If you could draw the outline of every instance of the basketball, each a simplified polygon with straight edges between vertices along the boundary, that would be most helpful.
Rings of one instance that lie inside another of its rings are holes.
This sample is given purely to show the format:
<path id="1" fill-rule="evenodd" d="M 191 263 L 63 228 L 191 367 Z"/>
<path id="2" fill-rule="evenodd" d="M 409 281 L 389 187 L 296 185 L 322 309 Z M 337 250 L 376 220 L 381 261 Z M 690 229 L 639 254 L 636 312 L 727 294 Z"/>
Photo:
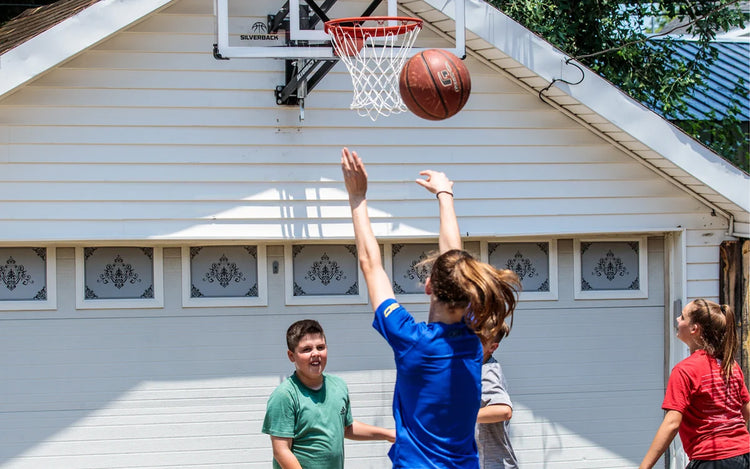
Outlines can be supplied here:
<path id="1" fill-rule="evenodd" d="M 471 82 L 468 70 L 460 59 L 448 51 L 437 49 L 428 49 L 417 54 L 407 61 L 400 73 L 399 80 L 399 88 L 402 100 L 410 111 L 421 118 L 431 120 L 442 120 L 453 116 L 463 108 L 469 97 L 471 89 Z"/>

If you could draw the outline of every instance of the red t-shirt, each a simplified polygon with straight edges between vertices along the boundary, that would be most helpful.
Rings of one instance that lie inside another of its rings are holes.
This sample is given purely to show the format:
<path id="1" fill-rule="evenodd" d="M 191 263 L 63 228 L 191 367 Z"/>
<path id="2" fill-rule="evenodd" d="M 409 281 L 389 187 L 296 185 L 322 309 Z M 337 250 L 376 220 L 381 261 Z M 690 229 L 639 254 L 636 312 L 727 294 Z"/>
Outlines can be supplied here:
<path id="1" fill-rule="evenodd" d="M 676 410 L 683 414 L 679 432 L 684 449 L 691 460 L 716 460 L 729 458 L 750 452 L 750 437 L 741 410 L 750 398 L 740 366 L 735 365 L 728 386 L 721 375 L 720 364 L 718 360 L 707 355 L 705 351 L 698 350 L 675 366 L 670 376 L 662 408 L 666 410 Z"/>

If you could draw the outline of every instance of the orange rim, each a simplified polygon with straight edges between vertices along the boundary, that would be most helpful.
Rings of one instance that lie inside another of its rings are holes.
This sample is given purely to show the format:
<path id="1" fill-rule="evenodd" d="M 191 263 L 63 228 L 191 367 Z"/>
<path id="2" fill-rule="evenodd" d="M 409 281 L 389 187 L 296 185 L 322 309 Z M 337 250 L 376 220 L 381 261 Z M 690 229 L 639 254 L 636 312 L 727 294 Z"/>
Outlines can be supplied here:
<path id="1" fill-rule="evenodd" d="M 359 17 L 343 18 L 327 21 L 324 27 L 326 33 L 340 37 L 349 36 L 347 37 L 362 39 L 370 37 L 382 37 L 393 34 L 402 34 L 422 26 L 423 21 L 417 18 L 405 17 L 372 16 L 370 17 Z M 367 21 L 385 22 L 394 21 L 401 23 L 393 26 L 358 26 Z"/>

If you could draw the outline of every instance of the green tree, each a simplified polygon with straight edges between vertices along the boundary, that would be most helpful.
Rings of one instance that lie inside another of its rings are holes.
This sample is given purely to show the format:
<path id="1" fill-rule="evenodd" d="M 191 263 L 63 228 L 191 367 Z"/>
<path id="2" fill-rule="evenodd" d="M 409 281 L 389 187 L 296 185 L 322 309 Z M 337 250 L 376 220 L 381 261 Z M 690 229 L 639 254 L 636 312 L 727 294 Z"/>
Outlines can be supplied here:
<path id="1" fill-rule="evenodd" d="M 738 102 L 722 120 L 701 120 L 691 114 L 684 99 L 697 89 L 706 86 L 703 79 L 707 70 L 716 58 L 716 50 L 709 46 L 718 32 L 744 26 L 745 19 L 738 0 L 666 0 L 656 3 L 610 0 L 489 0 L 492 4 L 569 55 L 587 66 L 644 104 L 663 116 L 746 172 L 750 172 L 750 140 L 742 129 L 738 114 Z M 669 34 L 674 28 L 666 26 L 676 21 L 682 25 L 681 31 L 693 36 L 699 48 L 694 59 L 686 59 L 674 53 L 674 40 Z"/>

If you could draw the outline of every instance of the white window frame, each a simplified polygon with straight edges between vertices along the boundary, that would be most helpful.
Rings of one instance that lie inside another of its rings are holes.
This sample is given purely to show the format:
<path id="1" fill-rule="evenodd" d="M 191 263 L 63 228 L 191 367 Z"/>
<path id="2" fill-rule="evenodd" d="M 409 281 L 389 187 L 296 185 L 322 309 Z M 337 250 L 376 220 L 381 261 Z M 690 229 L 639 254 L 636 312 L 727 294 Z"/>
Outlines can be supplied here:
<path id="1" fill-rule="evenodd" d="M 210 307 L 248 307 L 267 306 L 267 267 L 266 246 L 261 244 L 244 243 L 236 244 L 223 244 L 197 244 L 181 247 L 182 269 L 182 305 L 187 308 Z M 257 275 L 258 297 L 199 297 L 197 298 L 191 297 L 191 287 L 192 283 L 191 270 L 190 248 L 195 247 L 243 246 L 251 246 L 257 247 Z"/>
<path id="2" fill-rule="evenodd" d="M 434 244 L 438 246 L 437 240 L 433 240 L 417 241 L 411 240 L 408 242 L 397 241 L 385 243 L 383 246 L 383 253 L 384 267 L 392 287 L 393 283 L 393 261 L 392 248 L 394 244 Z M 409 304 L 421 303 L 426 304 L 430 302 L 430 297 L 423 292 L 418 294 L 413 293 L 403 294 L 399 294 L 394 292 L 395 299 L 400 303 Z"/>
<path id="3" fill-rule="evenodd" d="M 47 298 L 46 300 L 16 300 L 0 301 L 0 311 L 17 311 L 40 310 L 53 310 L 57 309 L 56 282 L 56 247 L 34 246 L 1 246 L 5 248 L 22 248 L 40 247 L 46 249 L 46 265 L 45 267 Z"/>
<path id="4" fill-rule="evenodd" d="M 578 300 L 593 299 L 637 299 L 648 298 L 648 251 L 647 236 L 639 236 L 635 237 L 582 238 L 574 239 L 574 299 Z M 639 242 L 638 262 L 639 266 L 639 289 L 635 290 L 581 290 L 581 283 L 582 278 L 581 269 L 581 242 Z"/>
<path id="5" fill-rule="evenodd" d="M 75 248 L 76 294 L 76 309 L 131 309 L 154 308 L 163 308 L 164 304 L 163 271 L 163 256 L 162 247 L 145 245 L 123 244 L 104 244 L 100 245 L 86 245 Z M 84 251 L 86 247 L 107 248 L 119 247 L 138 248 L 153 248 L 153 276 L 154 298 L 112 299 L 85 299 L 85 272 Z"/>
<path id="6" fill-rule="evenodd" d="M 356 295 L 314 295 L 294 296 L 294 282 L 293 249 L 293 245 L 333 245 L 338 246 L 350 244 L 354 244 L 354 240 L 350 242 L 326 243 L 316 243 L 300 242 L 284 245 L 285 281 L 285 297 L 286 305 L 328 305 L 351 304 L 367 304 L 369 300 L 365 280 L 360 268 L 358 260 L 355 262 L 357 271 L 359 293 Z"/>
<path id="7" fill-rule="evenodd" d="M 558 240 L 545 238 L 505 238 L 494 240 L 485 240 L 480 243 L 480 254 L 483 262 L 489 263 L 489 243 L 530 243 L 543 242 L 548 243 L 549 249 L 548 261 L 549 279 L 549 292 L 530 292 L 521 290 L 519 294 L 519 300 L 524 301 L 554 301 L 558 300 Z"/>

